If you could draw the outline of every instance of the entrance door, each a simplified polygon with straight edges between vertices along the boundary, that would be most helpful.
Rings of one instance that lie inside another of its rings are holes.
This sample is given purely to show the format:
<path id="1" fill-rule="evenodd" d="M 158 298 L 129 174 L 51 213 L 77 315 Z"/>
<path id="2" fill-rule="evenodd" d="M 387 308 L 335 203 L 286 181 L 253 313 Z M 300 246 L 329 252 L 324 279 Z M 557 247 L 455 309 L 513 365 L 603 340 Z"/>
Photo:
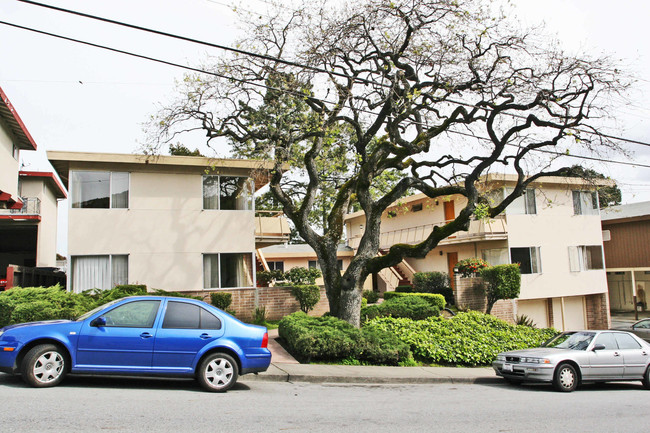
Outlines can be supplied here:
<path id="1" fill-rule="evenodd" d="M 447 201 L 443 202 L 444 208 L 444 212 L 445 222 L 447 222 L 451 221 L 455 219 L 455 211 L 454 202 L 453 200 L 451 201 Z"/>
<path id="2" fill-rule="evenodd" d="M 449 252 L 447 254 L 448 268 L 448 272 L 450 279 L 452 289 L 454 290 L 456 289 L 455 285 L 454 270 L 455 265 L 458 263 L 458 253 L 456 252 Z"/>

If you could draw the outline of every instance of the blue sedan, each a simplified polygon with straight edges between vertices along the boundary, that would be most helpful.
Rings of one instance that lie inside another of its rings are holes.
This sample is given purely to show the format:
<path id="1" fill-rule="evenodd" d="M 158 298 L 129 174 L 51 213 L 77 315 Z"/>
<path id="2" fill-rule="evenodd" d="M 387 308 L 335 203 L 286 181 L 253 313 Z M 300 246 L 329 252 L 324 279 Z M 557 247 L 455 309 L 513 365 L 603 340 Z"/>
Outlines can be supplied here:
<path id="1" fill-rule="evenodd" d="M 236 383 L 239 375 L 266 371 L 271 361 L 271 354 L 267 347 L 269 337 L 265 327 L 246 324 L 209 304 L 191 299 L 154 296 L 141 296 L 118 299 L 85 314 L 74 321 L 58 320 L 11 325 L 0 329 L 0 371 L 12 374 L 19 373 L 28 384 L 35 387 L 48 387 L 58 385 L 67 373 L 171 376 L 176 377 L 195 377 L 206 390 L 216 392 L 227 391 Z"/>

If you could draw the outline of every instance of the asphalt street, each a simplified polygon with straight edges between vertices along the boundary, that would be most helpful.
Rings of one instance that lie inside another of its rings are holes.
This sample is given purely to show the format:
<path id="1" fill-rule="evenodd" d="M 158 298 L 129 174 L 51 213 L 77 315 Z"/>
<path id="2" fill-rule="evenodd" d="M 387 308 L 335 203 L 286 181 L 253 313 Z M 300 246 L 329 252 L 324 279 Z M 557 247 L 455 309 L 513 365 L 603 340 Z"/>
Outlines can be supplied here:
<path id="1" fill-rule="evenodd" d="M 589 385 L 569 394 L 554 392 L 549 385 L 510 386 L 504 383 L 401 385 L 324 384 L 250 381 L 243 380 L 226 394 L 205 393 L 193 380 L 177 380 L 69 377 L 59 387 L 44 389 L 27 388 L 19 378 L 1 374 L 0 379 L 0 431 L 35 432 L 186 432 L 292 432 L 433 432 L 544 432 L 565 431 L 614 432 L 646 432 L 650 418 L 650 392 L 642 389 L 640 383 Z"/>

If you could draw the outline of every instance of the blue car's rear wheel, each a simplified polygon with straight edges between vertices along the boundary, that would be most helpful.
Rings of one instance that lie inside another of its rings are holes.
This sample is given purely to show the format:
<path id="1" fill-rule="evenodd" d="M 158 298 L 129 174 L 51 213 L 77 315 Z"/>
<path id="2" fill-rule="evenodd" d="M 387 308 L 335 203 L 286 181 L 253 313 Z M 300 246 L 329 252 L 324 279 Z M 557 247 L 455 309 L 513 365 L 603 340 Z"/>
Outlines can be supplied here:
<path id="1" fill-rule="evenodd" d="M 229 355 L 222 353 L 215 353 L 206 357 L 202 362 L 197 373 L 197 377 L 200 383 L 206 390 L 214 392 L 224 392 L 231 388 L 236 383 L 238 376 L 238 366 L 235 360 Z"/>
<path id="2" fill-rule="evenodd" d="M 63 380 L 66 371 L 65 356 L 61 349 L 54 345 L 50 344 L 44 344 L 33 347 L 25 356 L 21 365 L 21 376 L 26 383 L 34 387 L 49 387 L 57 385 Z"/>

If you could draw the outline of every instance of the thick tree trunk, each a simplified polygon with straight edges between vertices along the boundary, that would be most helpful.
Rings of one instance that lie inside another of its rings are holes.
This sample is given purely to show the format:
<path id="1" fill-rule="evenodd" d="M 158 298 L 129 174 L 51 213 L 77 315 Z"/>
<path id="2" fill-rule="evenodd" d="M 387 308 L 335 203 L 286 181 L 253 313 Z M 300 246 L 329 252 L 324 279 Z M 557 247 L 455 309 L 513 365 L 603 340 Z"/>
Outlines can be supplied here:
<path id="1" fill-rule="evenodd" d="M 336 260 L 321 260 L 320 262 L 330 309 L 330 315 L 346 321 L 356 327 L 360 327 L 360 313 L 362 294 L 366 274 L 361 271 L 362 268 L 359 263 L 352 263 L 341 277 Z"/>

